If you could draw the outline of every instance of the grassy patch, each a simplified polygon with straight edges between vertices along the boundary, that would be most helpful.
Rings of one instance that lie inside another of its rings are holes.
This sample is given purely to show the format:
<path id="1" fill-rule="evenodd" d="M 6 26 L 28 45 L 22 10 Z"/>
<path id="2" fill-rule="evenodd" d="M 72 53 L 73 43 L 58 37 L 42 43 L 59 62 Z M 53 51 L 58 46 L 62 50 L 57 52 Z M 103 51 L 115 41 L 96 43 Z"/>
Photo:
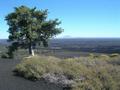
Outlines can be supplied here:
<path id="1" fill-rule="evenodd" d="M 17 65 L 14 71 L 19 75 L 20 75 L 28 79 L 37 80 L 41 79 L 43 76 L 49 74 L 48 76 L 51 77 L 50 75 L 52 75 L 52 79 L 54 76 L 54 82 L 58 78 L 59 80 L 58 81 L 64 81 L 59 79 L 63 78 L 63 75 L 66 80 L 67 81 L 62 82 L 62 83 L 70 81 L 74 82 L 71 84 L 70 82 L 70 86 L 72 90 L 119 90 L 120 86 L 120 65 L 116 64 L 115 64 L 114 60 L 120 60 L 120 57 L 118 56 L 111 57 L 106 55 L 101 55 L 96 57 L 92 55 L 93 56 L 85 57 L 75 58 L 63 59 L 63 60 L 53 57 L 49 56 L 49 57 L 42 56 L 26 57 L 21 63 Z"/>

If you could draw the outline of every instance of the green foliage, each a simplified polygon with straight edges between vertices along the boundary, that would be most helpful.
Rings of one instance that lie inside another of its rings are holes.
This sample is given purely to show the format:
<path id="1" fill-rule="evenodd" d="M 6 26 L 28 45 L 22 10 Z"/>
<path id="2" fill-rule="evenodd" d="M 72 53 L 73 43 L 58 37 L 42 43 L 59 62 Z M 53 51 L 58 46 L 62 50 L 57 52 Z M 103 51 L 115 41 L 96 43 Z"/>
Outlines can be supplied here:
<path id="1" fill-rule="evenodd" d="M 120 55 L 117 53 L 113 53 L 115 54 L 110 54 L 110 57 L 115 57 Z"/>
<path id="2" fill-rule="evenodd" d="M 32 53 L 33 45 L 38 44 L 38 43 L 41 44 L 41 42 L 44 46 L 48 46 L 48 40 L 54 36 L 61 33 L 62 31 L 62 29 L 57 26 L 61 23 L 57 20 L 59 19 L 51 20 L 47 20 L 48 14 L 47 10 L 36 10 L 36 8 L 32 8 L 32 9 L 25 6 L 19 6 L 21 7 L 16 7 L 14 12 L 11 13 L 7 15 L 5 19 L 7 22 L 7 23 L 9 26 L 8 33 L 9 31 L 9 41 L 11 41 L 13 43 L 10 48 L 10 51 L 9 51 L 12 55 L 12 52 L 16 50 L 18 47 L 23 48 L 29 48 L 29 52 L 30 54 Z"/>
<path id="3" fill-rule="evenodd" d="M 87 57 L 73 58 L 60 60 L 60 59 L 53 57 L 37 56 L 33 56 L 35 57 L 30 57 L 24 58 L 24 59 L 21 63 L 17 65 L 14 71 L 18 74 L 21 75 L 26 78 L 31 79 L 35 79 L 33 80 L 39 79 L 44 75 L 49 73 L 51 74 L 55 74 L 64 75 L 69 80 L 74 80 L 72 81 L 76 82 L 71 85 L 72 90 L 119 90 L 120 86 L 120 66 L 118 65 L 114 65 L 112 62 L 115 58 L 120 59 L 120 57 L 119 56 L 114 58 L 107 58 L 109 60 L 106 60 L 106 56 L 105 57 L 105 58 L 102 56 L 97 57 L 99 58 Z"/>
<path id="4" fill-rule="evenodd" d="M 9 58 L 9 55 L 5 53 L 1 55 L 1 58 L 6 58 L 4 59 Z"/>
<path id="5" fill-rule="evenodd" d="M 46 73 L 50 72 L 53 73 L 58 73 L 56 72 L 60 71 L 60 69 L 58 65 L 59 59 L 57 58 L 51 57 L 47 57 L 47 58 L 43 56 L 39 57 L 40 56 L 33 56 L 35 57 L 30 57 L 24 58 L 24 60 L 20 63 L 22 64 L 18 64 L 15 69 L 14 71 L 18 73 L 20 75 L 24 76 L 25 78 L 32 79 L 40 79 L 43 74 Z"/>

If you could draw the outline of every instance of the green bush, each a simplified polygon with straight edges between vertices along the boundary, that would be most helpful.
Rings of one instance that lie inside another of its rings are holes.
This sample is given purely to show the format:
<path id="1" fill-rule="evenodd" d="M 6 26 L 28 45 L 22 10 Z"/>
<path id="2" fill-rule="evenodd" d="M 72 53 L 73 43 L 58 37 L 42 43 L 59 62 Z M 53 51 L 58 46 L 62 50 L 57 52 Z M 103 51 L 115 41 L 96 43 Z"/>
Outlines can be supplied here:
<path id="1" fill-rule="evenodd" d="M 112 54 L 108 55 L 111 57 L 116 57 L 120 55 L 117 53 Z"/>
<path id="2" fill-rule="evenodd" d="M 14 72 L 17 72 L 17 74 L 29 79 L 40 79 L 43 74 L 46 73 L 50 72 L 53 73 L 57 73 L 60 68 L 58 67 L 58 63 L 56 63 L 60 61 L 59 60 L 58 58 L 50 57 L 46 57 L 40 56 L 42 57 L 36 56 L 34 56 L 32 57 L 23 58 L 25 59 L 20 63 L 22 64 L 18 64 L 15 69 Z"/>
<path id="3" fill-rule="evenodd" d="M 43 75 L 50 73 L 51 74 L 56 74 L 63 75 L 69 80 L 71 80 L 75 82 L 70 86 L 72 90 L 119 90 L 120 86 L 120 66 L 118 65 L 114 65 L 111 63 L 110 62 L 115 58 L 109 58 L 109 57 L 105 55 L 102 55 L 94 58 L 92 57 L 85 57 L 75 58 L 63 59 L 63 60 L 53 57 L 37 56 L 24 58 L 24 59 L 21 63 L 17 65 L 14 71 L 18 74 L 26 78 L 34 80 L 41 79 Z M 116 59 L 120 59 L 120 57 L 116 57 Z"/>
<path id="4" fill-rule="evenodd" d="M 5 53 L 1 55 L 1 58 L 5 58 L 3 59 L 9 58 L 9 55 Z"/>

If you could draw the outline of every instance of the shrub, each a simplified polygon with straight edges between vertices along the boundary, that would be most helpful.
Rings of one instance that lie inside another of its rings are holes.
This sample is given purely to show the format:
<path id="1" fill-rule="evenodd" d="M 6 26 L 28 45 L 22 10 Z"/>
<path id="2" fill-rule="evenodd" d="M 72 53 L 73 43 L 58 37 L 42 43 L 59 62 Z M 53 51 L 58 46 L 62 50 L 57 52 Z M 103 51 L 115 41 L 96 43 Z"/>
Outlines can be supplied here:
<path id="1" fill-rule="evenodd" d="M 9 55 L 5 53 L 1 55 L 1 58 L 6 58 L 4 59 L 9 58 Z"/>
<path id="2" fill-rule="evenodd" d="M 43 74 L 46 73 L 50 72 L 53 73 L 57 73 L 60 68 L 58 67 L 58 63 L 56 63 L 60 60 L 59 59 L 52 57 L 46 57 L 48 58 L 41 56 L 42 57 L 36 56 L 32 56 L 34 57 L 30 57 L 24 58 L 22 62 L 20 63 L 22 64 L 18 64 L 15 69 L 14 72 L 17 72 L 17 74 L 26 78 L 34 80 L 32 79 L 40 79 Z"/>
<path id="3" fill-rule="evenodd" d="M 117 53 L 112 54 L 108 55 L 111 57 L 116 57 L 120 55 Z"/>
<path id="4" fill-rule="evenodd" d="M 62 83 L 62 84 L 67 82 L 67 84 L 69 83 L 70 85 L 67 85 L 73 90 L 119 90 L 120 86 L 120 66 L 118 65 L 114 65 L 108 62 L 112 61 L 113 58 L 110 58 L 104 55 L 93 58 L 94 57 L 87 57 L 73 58 L 65 59 L 61 60 L 57 58 L 49 56 L 50 57 L 40 56 L 36 56 L 24 58 L 24 59 L 21 63 L 17 65 L 14 71 L 18 74 L 26 78 L 34 80 L 42 78 L 43 78 L 44 75 L 47 79 L 48 75 L 50 80 L 51 77 L 53 83 L 55 80 L 55 84 L 61 81 Z M 118 59 L 119 59 L 119 57 L 115 57 Z M 66 79 L 67 80 L 62 80 L 62 79 Z M 70 83 L 71 81 L 72 83 L 72 84 Z"/>

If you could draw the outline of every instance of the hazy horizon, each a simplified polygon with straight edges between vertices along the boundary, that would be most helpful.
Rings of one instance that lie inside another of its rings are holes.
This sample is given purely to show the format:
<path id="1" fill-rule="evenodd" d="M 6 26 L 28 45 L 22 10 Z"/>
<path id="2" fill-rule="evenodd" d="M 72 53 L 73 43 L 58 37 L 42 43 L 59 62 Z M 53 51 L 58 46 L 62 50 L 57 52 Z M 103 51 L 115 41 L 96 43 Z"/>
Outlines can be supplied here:
<path id="1" fill-rule="evenodd" d="M 64 37 L 60 36 L 58 37 L 54 37 L 50 39 L 78 39 L 76 38 L 81 39 L 120 39 L 120 37 L 66 37 L 62 36 Z M 6 38 L 0 38 L 0 40 L 3 39 L 8 39 L 8 37 L 4 37 Z"/>

